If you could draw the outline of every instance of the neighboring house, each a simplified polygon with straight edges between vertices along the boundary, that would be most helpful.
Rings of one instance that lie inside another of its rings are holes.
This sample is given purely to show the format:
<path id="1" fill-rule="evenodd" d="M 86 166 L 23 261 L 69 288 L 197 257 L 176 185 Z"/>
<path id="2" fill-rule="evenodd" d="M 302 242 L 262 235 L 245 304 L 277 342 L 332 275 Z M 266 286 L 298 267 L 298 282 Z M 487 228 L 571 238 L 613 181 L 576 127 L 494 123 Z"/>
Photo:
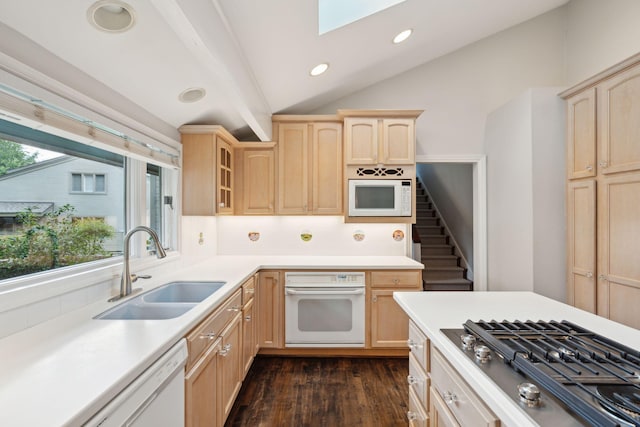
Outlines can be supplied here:
<path id="1" fill-rule="evenodd" d="M 16 216 L 30 207 L 36 215 L 41 216 L 67 204 L 74 207 L 74 217 L 82 218 L 86 217 L 101 218 L 116 230 L 116 237 L 105 244 L 107 250 L 120 250 L 125 225 L 123 202 L 124 171 L 121 167 L 70 156 L 61 156 L 9 171 L 0 177 L 0 234 L 10 234 L 16 230 Z"/>

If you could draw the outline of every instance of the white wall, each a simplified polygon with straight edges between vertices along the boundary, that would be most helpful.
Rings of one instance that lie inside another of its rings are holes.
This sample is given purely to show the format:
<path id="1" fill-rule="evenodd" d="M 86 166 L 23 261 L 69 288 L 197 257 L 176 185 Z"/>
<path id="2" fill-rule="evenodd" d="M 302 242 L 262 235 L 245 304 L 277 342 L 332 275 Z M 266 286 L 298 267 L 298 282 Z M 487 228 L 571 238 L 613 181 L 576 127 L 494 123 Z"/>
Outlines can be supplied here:
<path id="1" fill-rule="evenodd" d="M 425 109 L 417 122 L 417 154 L 437 155 L 444 154 L 479 154 L 484 152 L 484 128 L 487 115 L 529 87 L 538 86 L 558 86 L 564 84 L 564 64 L 565 8 L 560 8 L 517 26 L 499 33 L 466 47 L 325 106 L 314 112 L 332 114 L 339 108 L 360 108 Z"/>
<path id="2" fill-rule="evenodd" d="M 567 80 L 568 86 L 572 86 L 639 52 L 640 52 L 640 0 L 573 0 L 568 4 L 567 23 Z"/>
<path id="3" fill-rule="evenodd" d="M 489 115 L 486 134 L 488 218 L 488 260 L 489 290 L 527 290 L 539 293 L 561 301 L 565 300 L 565 272 L 564 169 L 565 159 L 564 136 L 564 102 L 556 96 L 560 88 L 529 89 L 521 95 Z"/>

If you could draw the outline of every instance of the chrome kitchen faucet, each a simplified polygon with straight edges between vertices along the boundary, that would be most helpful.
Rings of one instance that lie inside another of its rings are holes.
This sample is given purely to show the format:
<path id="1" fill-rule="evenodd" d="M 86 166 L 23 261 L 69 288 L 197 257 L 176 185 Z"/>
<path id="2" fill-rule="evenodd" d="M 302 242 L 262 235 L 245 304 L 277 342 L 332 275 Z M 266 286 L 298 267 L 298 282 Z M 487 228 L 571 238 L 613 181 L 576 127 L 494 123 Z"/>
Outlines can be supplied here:
<path id="1" fill-rule="evenodd" d="M 156 249 L 156 255 L 158 259 L 166 257 L 166 253 L 160 242 L 158 235 L 153 229 L 145 226 L 137 226 L 129 231 L 124 237 L 123 262 L 123 270 L 120 285 L 120 294 L 107 300 L 110 302 L 116 301 L 129 295 L 132 293 L 132 282 L 135 282 L 139 277 L 143 277 L 130 274 L 129 260 L 130 256 L 130 240 L 132 235 L 139 231 L 146 231 L 151 237 L 154 242 Z"/>

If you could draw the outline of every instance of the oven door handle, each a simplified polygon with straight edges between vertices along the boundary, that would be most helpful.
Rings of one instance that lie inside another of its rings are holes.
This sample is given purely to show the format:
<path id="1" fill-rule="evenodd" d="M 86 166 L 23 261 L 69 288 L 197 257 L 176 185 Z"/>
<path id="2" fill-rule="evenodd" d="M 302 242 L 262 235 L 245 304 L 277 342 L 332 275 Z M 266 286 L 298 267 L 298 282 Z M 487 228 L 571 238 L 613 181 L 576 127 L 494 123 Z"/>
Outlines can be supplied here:
<path id="1" fill-rule="evenodd" d="M 285 294 L 288 295 L 349 295 L 360 295 L 364 293 L 364 288 L 358 288 L 360 289 L 348 290 L 345 291 L 336 289 L 337 290 L 305 290 L 289 289 L 285 289 Z"/>

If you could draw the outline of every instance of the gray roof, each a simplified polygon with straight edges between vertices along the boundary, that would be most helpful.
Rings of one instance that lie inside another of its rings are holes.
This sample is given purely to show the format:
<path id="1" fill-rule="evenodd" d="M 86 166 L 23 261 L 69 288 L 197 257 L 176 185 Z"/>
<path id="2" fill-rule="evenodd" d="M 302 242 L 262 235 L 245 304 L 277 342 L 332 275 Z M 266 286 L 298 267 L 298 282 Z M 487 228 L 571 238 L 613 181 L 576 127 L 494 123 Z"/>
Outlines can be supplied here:
<path id="1" fill-rule="evenodd" d="M 33 213 L 37 215 L 42 215 L 53 209 L 54 202 L 27 202 L 5 201 L 0 201 L 0 217 L 11 217 L 16 216 L 16 214 L 24 211 L 30 208 Z"/>

